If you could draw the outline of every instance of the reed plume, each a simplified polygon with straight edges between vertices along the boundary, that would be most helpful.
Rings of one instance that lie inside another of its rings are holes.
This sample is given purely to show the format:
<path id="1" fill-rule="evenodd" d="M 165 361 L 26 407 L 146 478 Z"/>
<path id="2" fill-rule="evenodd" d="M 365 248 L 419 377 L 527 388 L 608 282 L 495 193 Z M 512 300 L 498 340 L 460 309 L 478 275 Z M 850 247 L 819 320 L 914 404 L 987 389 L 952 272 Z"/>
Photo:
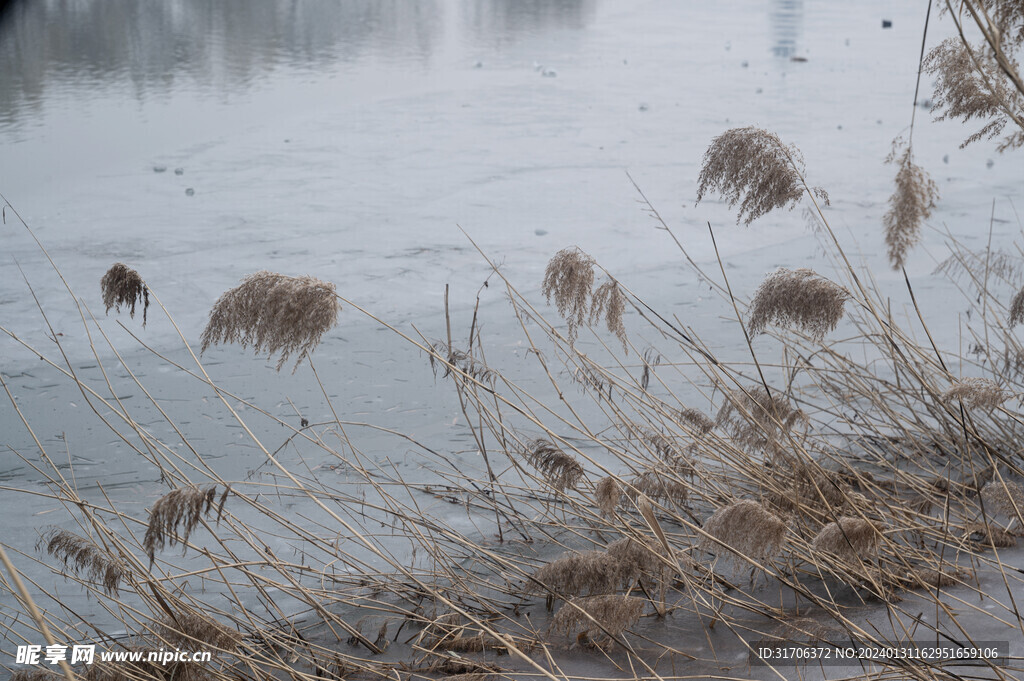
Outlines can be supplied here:
<path id="1" fill-rule="evenodd" d="M 984 546 L 996 548 L 1009 548 L 1017 546 L 1016 538 L 1010 532 L 999 527 L 994 526 L 990 523 L 973 523 L 966 526 L 967 535 L 972 537 L 977 536 L 978 542 Z"/>
<path id="2" fill-rule="evenodd" d="M 448 347 L 447 343 L 440 340 L 431 345 L 438 355 L 445 356 L 447 364 L 444 369 L 443 377 L 447 377 L 451 374 L 453 366 L 462 372 L 482 383 L 487 383 L 493 385 L 494 381 L 498 374 L 481 362 L 477 361 L 470 355 L 464 351 Z M 436 373 L 435 357 L 432 353 L 429 358 L 432 370 Z"/>
<path id="3" fill-rule="evenodd" d="M 704 435 L 714 427 L 714 421 L 698 409 L 694 408 L 687 408 L 680 411 L 677 418 L 678 422 L 689 426 L 691 432 L 698 437 Z"/>
<path id="4" fill-rule="evenodd" d="M 738 559 L 744 557 L 763 562 L 780 552 L 787 530 L 786 523 L 756 502 L 751 500 L 741 500 L 723 507 L 710 516 L 704 524 L 704 532 L 711 537 L 702 537 L 700 544 L 703 548 L 717 552 L 724 548 L 730 558 Z"/>
<path id="5" fill-rule="evenodd" d="M 1011 327 L 1019 324 L 1024 323 L 1024 288 L 1021 288 L 1014 296 L 1010 305 L 1009 318 L 1008 322 Z"/>
<path id="6" fill-rule="evenodd" d="M 1017 482 L 1005 480 L 1001 481 L 993 479 L 984 486 L 981 491 L 981 497 L 988 513 L 994 512 L 1003 514 L 1010 518 L 1020 518 L 1024 511 L 1024 487 Z"/>
<path id="7" fill-rule="evenodd" d="M 583 552 L 566 552 L 534 572 L 532 583 L 527 588 L 527 592 L 537 593 L 538 583 L 555 593 L 567 596 L 580 595 L 585 593 L 596 594 L 614 592 L 622 580 L 622 572 L 617 556 L 611 555 L 605 551 L 596 550 Z"/>
<path id="8" fill-rule="evenodd" d="M 900 156 L 899 167 L 895 179 L 895 190 L 889 201 L 889 208 L 883 218 L 885 238 L 890 264 L 894 270 L 898 270 L 904 266 L 908 252 L 919 242 L 923 221 L 929 217 L 938 197 L 937 185 L 923 168 L 913 163 L 911 146 L 908 144 L 905 152 Z M 893 162 L 894 158 L 891 154 L 887 162 Z"/>
<path id="9" fill-rule="evenodd" d="M 542 438 L 538 438 L 528 442 L 523 450 L 524 457 L 539 471 L 552 487 L 558 491 L 574 488 L 583 476 L 584 472 L 582 466 L 570 455 L 566 453 L 548 440 Z"/>
<path id="10" fill-rule="evenodd" d="M 606 547 L 605 552 L 618 566 L 620 581 L 630 581 L 645 577 L 653 577 L 660 580 L 665 570 L 666 549 L 658 542 L 650 539 L 642 541 L 629 537 L 623 537 L 611 543 Z"/>
<path id="11" fill-rule="evenodd" d="M 730 207 L 740 204 L 737 220 L 737 224 L 742 221 L 747 225 L 774 209 L 788 206 L 792 210 L 807 188 L 803 179 L 803 157 L 796 146 L 786 146 L 776 134 L 754 127 L 732 128 L 714 139 L 704 155 L 697 194 L 697 204 L 710 192 L 716 192 L 724 196 Z M 812 190 L 827 202 L 827 196 L 821 188 Z"/>
<path id="12" fill-rule="evenodd" d="M 725 428 L 741 445 L 752 448 L 762 448 L 772 442 L 781 434 L 792 429 L 798 423 L 807 424 L 807 418 L 803 411 L 791 406 L 788 400 L 778 392 L 768 393 L 763 386 L 728 391 L 726 401 L 716 417 L 716 424 Z"/>
<path id="13" fill-rule="evenodd" d="M 121 580 L 124 574 L 124 567 L 121 561 L 88 539 L 65 530 L 55 530 L 48 533 L 45 539 L 46 552 L 60 561 L 68 568 L 84 574 L 90 581 L 101 584 L 106 592 L 110 595 L 116 594 Z"/>
<path id="14" fill-rule="evenodd" d="M 669 502 L 673 502 L 681 506 L 685 504 L 689 494 L 689 488 L 679 479 L 680 471 L 668 465 L 659 464 L 635 476 L 631 482 L 628 492 L 632 498 L 641 493 L 652 499 L 658 499 Z M 686 472 L 691 473 L 693 469 L 689 468 Z"/>
<path id="15" fill-rule="evenodd" d="M 617 281 L 613 279 L 608 280 L 593 291 L 589 316 L 590 325 L 603 318 L 608 330 L 615 335 L 622 344 L 625 351 L 628 355 L 628 345 L 625 327 L 623 323 L 623 317 L 626 299 Z"/>
<path id="16" fill-rule="evenodd" d="M 599 480 L 595 486 L 595 501 L 598 508 L 603 516 L 608 517 L 612 516 L 622 496 L 622 490 L 617 480 L 610 475 Z"/>
<path id="17" fill-rule="evenodd" d="M 813 539 L 812 544 L 815 551 L 834 555 L 847 563 L 856 564 L 861 560 L 873 559 L 877 552 L 879 536 L 879 530 L 869 521 L 855 517 L 844 516 L 825 525 Z"/>
<path id="18" fill-rule="evenodd" d="M 575 246 L 560 251 L 548 262 L 541 290 L 549 304 L 553 297 L 559 314 L 566 320 L 568 329 L 567 334 L 570 345 L 574 343 L 577 337 L 579 327 L 584 323 L 589 309 L 591 293 L 594 281 L 595 260 Z"/>
<path id="19" fill-rule="evenodd" d="M 794 270 L 780 268 L 766 277 L 757 290 L 751 303 L 749 327 L 752 334 L 760 333 L 771 323 L 780 326 L 795 326 L 818 341 L 835 328 L 844 314 L 844 304 L 851 297 L 847 289 L 805 268 Z"/>
<path id="20" fill-rule="evenodd" d="M 182 648 L 191 649 L 202 647 L 212 647 L 231 652 L 236 650 L 242 639 L 241 633 L 205 616 L 192 612 L 175 612 L 173 616 L 165 616 L 161 622 L 159 633 L 160 637 L 169 644 Z"/>
<path id="21" fill-rule="evenodd" d="M 149 301 L 148 289 L 138 272 L 119 262 L 111 266 L 101 279 L 101 288 L 103 301 L 107 314 L 112 307 L 119 313 L 122 304 L 129 309 L 130 318 L 134 318 L 137 303 L 143 303 L 143 328 L 146 324 Z"/>
<path id="22" fill-rule="evenodd" d="M 173 546 L 180 541 L 183 545 L 187 543 L 190 535 L 204 515 L 208 515 L 213 508 L 216 494 L 216 487 L 212 486 L 204 490 L 194 487 L 179 488 L 161 497 L 152 507 L 149 521 L 143 544 L 152 565 L 157 550 L 161 550 L 167 545 Z M 226 488 L 218 506 L 217 519 L 219 519 L 230 488 Z"/>
<path id="23" fill-rule="evenodd" d="M 941 400 L 947 404 L 958 400 L 965 406 L 971 408 L 977 408 L 989 411 L 999 406 L 1011 396 L 992 380 L 984 378 L 974 377 L 958 381 L 941 395 Z"/>
<path id="24" fill-rule="evenodd" d="M 629 596 L 609 595 L 572 598 L 559 609 L 552 621 L 552 629 L 562 631 L 567 635 L 578 629 L 585 631 L 600 630 L 591 618 L 601 625 L 611 636 L 617 636 L 638 621 L 644 609 L 644 599 Z"/>
<path id="25" fill-rule="evenodd" d="M 950 37 L 931 50 L 924 62 L 925 71 L 936 77 L 932 111 L 940 113 L 935 120 L 959 119 L 966 123 L 976 120 L 985 121 L 984 125 L 962 142 L 961 148 L 982 139 L 992 139 L 1002 134 L 1009 122 L 1021 127 L 1024 97 L 1003 74 L 998 63 L 987 46 L 971 46 L 958 37 Z M 997 147 L 998 152 L 1024 145 L 1024 129 L 1014 129 L 1001 140 Z"/>
<path id="26" fill-rule="evenodd" d="M 269 356 L 280 353 L 276 368 L 278 372 L 293 354 L 298 353 L 293 372 L 318 345 L 324 333 L 336 325 L 340 308 L 333 284 L 307 276 L 291 277 L 266 271 L 261 271 L 247 276 L 239 286 L 224 293 L 217 301 L 211 310 L 208 323 L 202 334 L 202 352 L 206 351 L 211 345 L 222 343 L 239 343 L 244 348 L 251 345 L 256 354 L 265 353 Z"/>

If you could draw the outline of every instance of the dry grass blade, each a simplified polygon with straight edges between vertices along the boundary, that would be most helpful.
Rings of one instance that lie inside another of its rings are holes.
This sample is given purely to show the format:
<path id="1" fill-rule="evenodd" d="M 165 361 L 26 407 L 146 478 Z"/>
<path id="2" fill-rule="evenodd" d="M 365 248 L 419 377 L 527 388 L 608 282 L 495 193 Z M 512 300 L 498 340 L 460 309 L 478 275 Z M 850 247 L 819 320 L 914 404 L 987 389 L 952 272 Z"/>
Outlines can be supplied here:
<path id="1" fill-rule="evenodd" d="M 614 334 L 622 344 L 624 349 L 628 355 L 628 345 L 625 327 L 623 323 L 623 316 L 625 309 L 626 298 L 616 280 L 610 279 L 593 291 L 589 320 L 592 325 L 603 317 L 608 330 Z"/>
<path id="2" fill-rule="evenodd" d="M 996 383 L 989 379 L 975 377 L 961 380 L 942 393 L 941 398 L 943 402 L 949 403 L 959 400 L 965 406 L 971 408 L 979 408 L 985 410 L 991 410 L 999 406 L 1011 396 Z"/>
<path id="3" fill-rule="evenodd" d="M 574 488 L 583 476 L 584 472 L 578 461 L 546 439 L 538 438 L 527 443 L 523 452 L 524 456 L 543 476 L 552 487 L 559 491 Z"/>
<path id="4" fill-rule="evenodd" d="M 598 508 L 604 517 L 608 517 L 612 516 L 622 496 L 622 490 L 617 480 L 613 477 L 607 476 L 598 481 L 595 486 L 595 501 Z"/>
<path id="5" fill-rule="evenodd" d="M 981 491 L 981 496 L 988 513 L 994 512 L 1003 514 L 1010 518 L 1019 518 L 1021 513 L 1024 513 L 1024 487 L 1017 482 L 992 480 L 985 485 Z"/>
<path id="6" fill-rule="evenodd" d="M 889 209 L 883 217 L 886 244 L 890 263 L 893 269 L 898 270 L 905 265 L 907 253 L 919 242 L 923 221 L 929 217 L 938 197 L 937 185 L 923 168 L 913 163 L 910 145 L 899 159 L 899 167 L 895 179 L 895 190 L 889 201 Z M 894 159 L 890 155 L 889 162 Z"/>
<path id="7" fill-rule="evenodd" d="M 795 270 L 781 268 L 766 277 L 757 290 L 751 303 L 749 327 L 752 334 L 761 333 L 769 323 L 788 327 L 793 325 L 819 341 L 828 333 L 834 330 L 844 313 L 845 302 L 850 298 L 849 292 L 843 287 L 818 275 L 810 269 L 802 268 Z"/>
<path id="8" fill-rule="evenodd" d="M 737 222 L 743 221 L 747 224 L 776 208 L 788 206 L 792 208 L 801 197 L 805 188 L 802 178 L 802 156 L 795 147 L 786 145 L 773 133 L 753 127 L 731 129 L 714 139 L 704 155 L 697 195 L 698 204 L 709 192 L 715 191 L 723 195 L 731 206 L 740 205 Z"/>
<path id="9" fill-rule="evenodd" d="M 138 272 L 122 263 L 114 263 L 101 279 L 101 289 L 104 304 L 107 312 L 113 307 L 118 313 L 122 304 L 128 307 L 130 316 L 134 318 L 137 303 L 143 303 L 143 327 L 146 325 L 149 302 L 148 289 Z"/>
<path id="10" fill-rule="evenodd" d="M 276 367 L 279 371 L 293 353 L 299 353 L 293 371 L 318 345 L 324 333 L 336 325 L 340 308 L 333 284 L 310 277 L 291 277 L 262 270 L 246 277 L 239 286 L 224 293 L 217 301 L 211 311 L 208 323 L 202 334 L 202 352 L 218 343 L 238 343 L 245 347 L 251 345 L 256 353 L 265 353 L 269 356 L 281 353 Z"/>
<path id="11" fill-rule="evenodd" d="M 605 595 L 572 599 L 561 607 L 552 620 L 552 628 L 568 635 L 579 628 L 585 632 L 599 628 L 590 618 L 597 621 L 610 635 L 617 636 L 638 621 L 643 611 L 645 600 L 637 597 L 613 595 Z"/>
<path id="12" fill-rule="evenodd" d="M 751 500 L 739 500 L 720 509 L 707 519 L 703 529 L 713 540 L 703 536 L 700 543 L 703 548 L 717 552 L 723 546 L 732 558 L 740 558 L 744 556 L 762 562 L 777 554 L 780 550 L 787 531 L 786 523 L 756 502 Z"/>
<path id="13" fill-rule="evenodd" d="M 87 539 L 65 530 L 53 530 L 44 538 L 47 553 L 62 561 L 66 567 L 85 574 L 88 579 L 96 583 L 102 584 L 105 591 L 112 595 L 116 593 L 120 582 L 124 574 L 124 567 L 119 560 Z"/>
<path id="14" fill-rule="evenodd" d="M 178 542 L 186 543 L 191 533 L 199 523 L 202 517 L 210 512 L 213 507 L 217 489 L 212 486 L 204 490 L 194 487 L 181 488 L 173 491 L 162 497 L 153 505 L 143 544 L 152 565 L 156 551 L 161 550 L 167 545 L 173 546 Z"/>
<path id="15" fill-rule="evenodd" d="M 814 538 L 812 544 L 815 551 L 834 555 L 847 563 L 856 565 L 859 561 L 873 559 L 878 551 L 879 530 L 874 524 L 861 518 L 844 516 L 824 526 Z"/>
<path id="16" fill-rule="evenodd" d="M 594 259 L 576 247 L 560 250 L 548 263 L 541 289 L 549 304 L 553 297 L 558 311 L 567 323 L 569 343 L 574 343 L 580 327 L 586 319 L 590 304 L 591 292 L 594 281 Z"/>

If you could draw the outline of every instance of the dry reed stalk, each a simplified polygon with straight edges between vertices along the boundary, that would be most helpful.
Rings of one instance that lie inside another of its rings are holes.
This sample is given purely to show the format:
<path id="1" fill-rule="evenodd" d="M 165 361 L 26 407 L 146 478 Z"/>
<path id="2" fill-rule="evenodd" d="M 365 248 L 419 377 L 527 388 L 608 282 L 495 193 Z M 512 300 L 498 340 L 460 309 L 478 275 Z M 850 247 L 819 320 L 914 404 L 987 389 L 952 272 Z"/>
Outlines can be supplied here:
<path id="1" fill-rule="evenodd" d="M 112 307 L 119 313 L 121 305 L 128 307 L 130 317 L 134 318 L 137 303 L 143 303 L 143 327 L 146 325 L 149 302 L 148 289 L 138 272 L 119 262 L 111 266 L 101 279 L 101 289 L 104 304 L 107 314 Z"/>
<path id="2" fill-rule="evenodd" d="M 598 481 L 595 486 L 595 501 L 598 508 L 603 516 L 608 517 L 612 516 L 622 496 L 622 490 L 617 480 L 611 476 L 607 476 Z"/>
<path id="3" fill-rule="evenodd" d="M 106 592 L 110 595 L 116 594 L 120 582 L 124 575 L 124 567 L 120 560 L 98 546 L 92 541 L 65 530 L 53 530 L 45 537 L 47 553 L 61 561 L 65 567 L 85 574 L 90 581 L 101 584 Z"/>
<path id="4" fill-rule="evenodd" d="M 744 557 L 763 562 L 780 552 L 787 529 L 786 523 L 756 502 L 751 500 L 740 500 L 721 508 L 708 518 L 703 527 L 705 533 L 711 537 L 703 536 L 700 541 L 701 546 L 716 553 L 724 548 L 730 558 L 740 559 Z"/>
<path id="5" fill-rule="evenodd" d="M 550 305 L 553 296 L 559 313 L 569 326 L 567 334 L 570 345 L 574 343 L 578 333 L 578 328 L 582 326 L 587 316 L 594 279 L 595 260 L 575 246 L 560 251 L 548 262 L 541 290 Z"/>
<path id="6" fill-rule="evenodd" d="M 577 460 L 544 438 L 538 438 L 528 442 L 523 450 L 523 455 L 543 476 L 548 483 L 557 491 L 575 488 L 585 472 Z"/>
<path id="7" fill-rule="evenodd" d="M 787 327 L 796 327 L 818 341 L 834 329 L 843 316 L 845 303 L 850 297 L 848 290 L 806 268 L 794 270 L 780 268 L 766 277 L 757 290 L 751 303 L 749 327 L 752 334 L 760 333 L 770 324 Z"/>
<path id="8" fill-rule="evenodd" d="M 813 539 L 812 546 L 815 552 L 833 554 L 844 562 L 854 565 L 874 558 L 878 552 L 879 529 L 872 523 L 861 518 L 845 516 L 824 526 Z"/>
<path id="9" fill-rule="evenodd" d="M 966 407 L 991 411 L 1012 396 L 1005 391 L 995 382 L 989 379 L 974 377 L 960 380 L 940 395 L 943 402 L 948 403 L 958 400 Z"/>
<path id="10" fill-rule="evenodd" d="M 580 595 L 585 593 L 598 594 L 614 592 L 622 581 L 622 568 L 617 558 L 604 551 L 595 550 L 584 552 L 567 552 L 535 571 L 532 581 L 527 585 L 527 593 L 538 593 L 538 582 L 552 592 L 566 596 Z"/>
<path id="11" fill-rule="evenodd" d="M 628 342 L 623 321 L 626 299 L 616 280 L 610 279 L 593 291 L 589 316 L 589 320 L 592 325 L 603 317 L 608 330 L 615 335 L 622 344 L 624 349 L 628 355 Z"/>
<path id="12" fill-rule="evenodd" d="M 278 372 L 293 353 L 298 353 L 293 372 L 318 345 L 324 333 L 336 325 L 340 308 L 333 284 L 307 276 L 291 277 L 267 271 L 261 271 L 247 276 L 239 286 L 224 293 L 211 309 L 209 321 L 202 334 L 202 352 L 206 351 L 211 345 L 222 343 L 239 343 L 244 348 L 251 345 L 255 353 L 265 353 L 269 356 L 280 353 L 276 368 Z"/>
<path id="13" fill-rule="evenodd" d="M 908 143 L 906 150 L 899 160 L 899 167 L 895 179 L 895 190 L 889 201 L 889 209 L 883 217 L 886 244 L 890 263 L 893 269 L 898 270 L 905 265 L 907 253 L 920 241 L 922 223 L 929 217 L 938 197 L 938 189 L 936 184 L 924 169 L 913 163 L 911 147 Z M 892 163 L 895 159 L 895 148 L 886 161 Z"/>
<path id="14" fill-rule="evenodd" d="M 788 206 L 791 210 L 803 195 L 805 184 L 802 178 L 803 167 L 802 156 L 796 146 L 786 146 L 776 134 L 753 127 L 731 129 L 713 139 L 703 158 L 697 194 L 697 204 L 711 191 L 722 194 L 731 207 L 740 204 L 737 222 L 744 221 L 746 225 L 774 209 Z M 827 202 L 827 195 L 820 187 L 812 190 Z"/>
<path id="15" fill-rule="evenodd" d="M 597 621 L 611 636 L 617 636 L 638 621 L 643 612 L 645 600 L 637 597 L 613 595 L 599 595 L 572 599 L 561 607 L 552 620 L 552 629 L 563 632 L 568 635 L 578 628 L 585 632 L 601 629 L 590 618 Z"/>
<path id="16" fill-rule="evenodd" d="M 204 515 L 208 515 L 213 507 L 216 494 L 216 487 L 212 486 L 204 490 L 194 487 L 181 488 L 173 491 L 162 497 L 153 505 L 143 544 L 152 565 L 157 550 L 161 550 L 167 545 L 173 546 L 178 542 L 186 544 L 191 533 Z M 230 488 L 226 488 L 219 503 L 217 519 L 219 519 Z"/>
<path id="17" fill-rule="evenodd" d="M 203 646 L 211 647 L 230 652 L 235 651 L 242 640 L 241 633 L 207 617 L 191 612 L 175 612 L 173 618 L 165 616 L 161 622 L 158 633 L 161 639 L 180 648 L 193 649 Z"/>
<path id="18" fill-rule="evenodd" d="M 1024 487 L 1019 483 L 1012 481 L 1000 481 L 993 479 L 984 486 L 981 491 L 981 497 L 989 514 L 993 512 L 1001 513 L 1010 518 L 1020 518 L 1020 514 L 1024 513 Z M 1024 524 L 1024 519 L 1020 520 Z"/>
<path id="19" fill-rule="evenodd" d="M 789 402 L 782 394 L 775 392 L 770 395 L 764 387 L 731 390 L 726 394 L 728 398 L 716 417 L 716 424 L 725 427 L 741 445 L 752 448 L 762 448 L 772 442 L 782 433 L 789 430 L 798 423 L 807 424 L 807 418 L 803 411 L 792 407 Z"/>

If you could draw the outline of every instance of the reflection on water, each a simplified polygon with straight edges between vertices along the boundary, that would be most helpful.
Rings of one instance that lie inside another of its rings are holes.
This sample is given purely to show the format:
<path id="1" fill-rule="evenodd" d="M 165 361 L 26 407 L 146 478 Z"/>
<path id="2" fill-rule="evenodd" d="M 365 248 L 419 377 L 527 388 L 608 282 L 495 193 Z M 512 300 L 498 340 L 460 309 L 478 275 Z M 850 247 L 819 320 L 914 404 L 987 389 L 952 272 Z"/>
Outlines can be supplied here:
<path id="1" fill-rule="evenodd" d="M 775 0 L 769 12 L 769 17 L 773 41 L 772 52 L 775 56 L 787 58 L 794 56 L 803 31 L 804 9 L 803 0 Z"/>
<path id="2" fill-rule="evenodd" d="M 49 87 L 71 88 L 86 94 L 96 87 L 125 86 L 139 99 L 181 87 L 204 87 L 232 93 L 282 66 L 316 69 L 334 63 L 368 58 L 408 66 L 427 65 L 444 40 L 462 40 L 445 32 L 464 30 L 473 42 L 499 44 L 525 32 L 583 28 L 592 19 L 596 0 L 465 0 L 460 6 L 431 0 L 293 0 L 289 2 L 255 2 L 251 0 L 170 0 L 162 2 L 140 2 L 136 0 L 23 0 L 0 15 L 0 124 L 14 124 L 41 107 Z"/>

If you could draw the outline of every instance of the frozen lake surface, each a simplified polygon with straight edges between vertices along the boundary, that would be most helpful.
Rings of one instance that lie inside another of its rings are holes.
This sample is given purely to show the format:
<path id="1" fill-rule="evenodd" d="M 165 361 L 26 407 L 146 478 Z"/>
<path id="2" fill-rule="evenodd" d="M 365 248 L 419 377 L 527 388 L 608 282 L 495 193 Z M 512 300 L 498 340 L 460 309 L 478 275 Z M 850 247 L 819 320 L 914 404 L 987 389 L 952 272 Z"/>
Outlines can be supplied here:
<path id="1" fill-rule="evenodd" d="M 555 251 L 576 244 L 654 307 L 685 320 L 725 358 L 746 352 L 731 315 L 689 271 L 680 252 L 643 207 L 631 176 L 699 264 L 718 272 L 707 225 L 711 222 L 734 290 L 747 298 L 766 273 L 780 266 L 830 270 L 801 211 L 774 213 L 746 228 L 735 224 L 735 213 L 715 198 L 694 206 L 701 157 L 714 135 L 748 124 L 771 130 L 804 153 L 809 181 L 830 191 L 829 217 L 850 257 L 872 269 L 898 311 L 908 302 L 903 278 L 887 267 L 881 223 L 896 171 L 882 162 L 911 120 L 924 11 L 920 3 L 764 1 L 697 3 L 622 0 L 254 3 L 183 0 L 155 3 L 42 0 L 12 5 L 0 23 L 0 191 L 34 231 L 79 299 L 100 319 L 99 278 L 117 260 L 138 270 L 194 346 L 215 299 L 247 274 L 263 269 L 330 280 L 341 295 L 407 332 L 444 337 L 444 286 L 451 285 L 453 320 L 465 336 L 477 292 L 491 271 L 464 231 L 538 307 L 544 267 Z M 906 266 L 926 314 L 946 312 L 952 284 L 931 274 L 946 254 L 946 229 L 973 248 L 1007 247 L 1019 232 L 1024 156 L 998 153 L 987 142 L 959 149 L 966 130 L 957 123 L 932 123 L 926 108 L 918 108 L 914 140 L 917 160 L 937 181 L 942 196 L 923 241 Z M 394 428 L 463 454 L 472 448 L 450 386 L 432 379 L 424 356 L 348 306 L 314 358 L 345 418 Z M 43 443 L 62 461 L 72 458 L 83 496 L 97 495 L 100 483 L 115 501 L 136 506 L 138 518 L 165 491 L 156 469 L 143 464 L 86 411 L 78 389 L 5 334 L 0 340 L 0 370 Z M 93 385 L 104 386 L 76 305 L 34 241 L 7 209 L 0 235 L 0 325 L 49 356 L 59 355 L 20 271 L 20 265 L 72 365 Z M 210 395 L 146 352 L 116 323 L 121 320 L 153 348 L 184 362 L 178 332 L 152 307 L 147 327 L 112 314 L 99 323 L 135 373 L 205 445 L 220 476 L 239 481 L 262 460 L 209 402 Z M 55 501 L 10 490 L 45 490 L 40 477 L 14 451 L 34 461 L 33 442 L 6 398 L 0 404 L 0 506 L 6 519 L 1 541 L 30 555 L 42 527 L 67 520 Z M 235 346 L 208 352 L 213 378 L 285 419 L 329 420 L 332 416 L 309 373 L 279 374 Z M 482 292 L 483 336 L 496 363 L 512 367 L 527 354 L 499 286 Z M 45 576 L 42 583 L 91 618 L 105 617 L 77 588 Z M 127 404 L 147 409 L 124 370 L 113 378 Z M 394 443 L 371 432 L 362 443 L 371 457 L 384 456 Z M 956 347 L 957 322 L 947 319 L 936 324 L 944 344 Z M 396 464 L 416 476 L 417 455 L 404 446 Z M 930 46 L 951 28 L 933 21 Z M 283 438 L 266 423 L 261 432 L 274 445 Z M 173 431 L 152 419 L 159 435 L 173 439 Z M 101 360 L 114 355 L 95 335 Z M 17 555 L 15 563 L 34 575 L 32 563 Z"/>

